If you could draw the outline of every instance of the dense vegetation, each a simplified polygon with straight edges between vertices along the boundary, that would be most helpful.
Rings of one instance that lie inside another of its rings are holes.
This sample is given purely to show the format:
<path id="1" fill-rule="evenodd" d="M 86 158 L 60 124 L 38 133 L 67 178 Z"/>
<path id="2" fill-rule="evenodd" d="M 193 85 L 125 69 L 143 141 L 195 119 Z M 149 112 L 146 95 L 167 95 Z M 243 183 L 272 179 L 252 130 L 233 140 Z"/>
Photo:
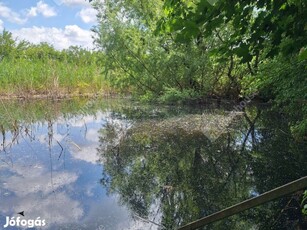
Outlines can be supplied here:
<path id="1" fill-rule="evenodd" d="M 102 57 L 99 53 L 86 50 L 80 47 L 70 47 L 69 49 L 60 51 L 56 50 L 50 45 L 46 43 L 42 43 L 37 45 L 32 44 L 26 41 L 16 41 L 8 31 L 4 30 L 0 35 L 0 95 L 4 96 L 8 96 L 12 95 L 16 96 L 27 97 L 30 95 L 45 95 L 51 97 L 56 97 L 70 94 L 98 93 L 103 90 L 107 90 L 107 85 L 100 74 Z"/>
<path id="2" fill-rule="evenodd" d="M 306 2 L 301 0 L 287 1 L 234 1 L 216 0 L 211 1 L 203 0 L 195 1 L 189 0 L 181 1 L 165 0 L 152 1 L 146 0 L 139 1 L 107 0 L 102 3 L 94 1 L 94 6 L 98 11 L 99 23 L 94 29 L 98 36 L 95 42 L 106 56 L 105 71 L 106 77 L 113 86 L 133 93 L 146 100 L 157 100 L 162 102 L 183 101 L 208 98 L 218 98 L 237 99 L 257 94 L 257 98 L 266 101 L 272 100 L 281 112 L 281 116 L 285 119 L 289 118 L 294 134 L 301 137 L 307 135 L 307 84 L 306 59 L 307 53 Z"/>
<path id="3" fill-rule="evenodd" d="M 109 0 L 102 3 L 96 3 L 95 7 L 99 12 L 98 16 L 100 23 L 94 30 L 99 35 L 96 44 L 103 50 L 107 57 L 106 69 L 109 79 L 114 85 L 125 89 L 129 88 L 146 98 L 176 96 L 199 97 L 211 95 L 227 96 L 235 98 L 247 92 L 258 90 L 250 86 L 251 82 L 264 81 L 267 77 L 263 71 L 259 75 L 259 70 L 275 62 L 280 63 L 288 63 L 290 59 L 297 65 L 304 61 L 299 59 L 299 54 L 301 49 L 301 59 L 305 56 L 306 37 L 305 20 L 306 16 L 305 5 L 302 1 L 284 2 L 278 1 L 258 1 L 254 3 L 250 1 L 236 1 L 235 3 L 227 1 L 217 1 L 213 6 L 207 0 L 197 1 L 140 1 L 115 1 Z M 299 72 L 304 73 L 304 67 Z"/>
<path id="4" fill-rule="evenodd" d="M 92 1 L 94 7 L 98 12 L 98 24 L 92 29 L 96 34 L 95 43 L 98 51 L 88 51 L 78 47 L 72 47 L 67 50 L 58 51 L 48 44 L 34 45 L 24 41 L 16 42 L 8 31 L 3 31 L 0 37 L 0 94 L 78 94 L 108 90 L 109 86 L 122 92 L 132 94 L 142 100 L 163 102 L 198 101 L 208 98 L 238 99 L 257 94 L 257 98 L 266 101 L 273 101 L 283 117 L 291 122 L 292 132 L 299 138 L 307 136 L 307 82 L 306 59 L 307 55 L 306 2 L 301 0 L 277 1 L 257 1 L 193 0 L 178 1 L 168 0 L 162 1 L 107 0 L 103 1 Z"/>

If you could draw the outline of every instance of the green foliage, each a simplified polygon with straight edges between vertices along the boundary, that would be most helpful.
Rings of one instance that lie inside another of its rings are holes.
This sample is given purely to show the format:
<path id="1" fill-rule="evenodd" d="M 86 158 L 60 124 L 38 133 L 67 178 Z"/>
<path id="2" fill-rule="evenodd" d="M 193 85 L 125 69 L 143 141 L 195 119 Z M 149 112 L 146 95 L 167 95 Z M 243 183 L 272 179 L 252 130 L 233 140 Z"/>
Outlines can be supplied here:
<path id="1" fill-rule="evenodd" d="M 307 82 L 306 61 L 300 61 L 296 55 L 289 58 L 286 58 L 282 56 L 275 57 L 277 58 L 267 60 L 262 66 L 253 84 L 253 88 L 258 89 L 260 95 L 266 99 L 274 99 L 275 104 L 275 108 L 281 111 L 290 118 L 292 135 L 293 134 L 299 139 L 307 136 Z"/>
<path id="2" fill-rule="evenodd" d="M 16 42 L 13 38 L 11 33 L 5 30 L 3 30 L 3 31 L 0 35 L 0 61 L 5 58 L 11 58 L 14 54 L 16 43 Z"/>
<path id="3" fill-rule="evenodd" d="M 175 88 L 166 88 L 164 93 L 160 98 L 159 96 L 159 101 L 163 103 L 169 103 L 182 102 L 186 102 L 191 100 L 200 98 L 200 95 L 192 89 L 185 89 L 181 91 Z"/>
<path id="4" fill-rule="evenodd" d="M 299 55 L 299 59 L 300 61 L 307 60 L 307 51 L 306 47 L 303 47 L 300 51 Z"/>
<path id="5" fill-rule="evenodd" d="M 15 41 L 10 32 L 4 30 L 0 35 L 0 94 L 5 95 L 27 96 L 35 94 L 52 96 L 56 95 L 71 94 L 96 93 L 103 90 L 108 90 L 108 86 L 100 72 L 102 68 L 100 61 L 103 60 L 103 55 L 97 52 L 85 50 L 80 47 L 70 47 L 69 49 L 60 51 L 56 50 L 50 45 L 46 43 L 41 43 L 37 45 L 31 44 L 25 41 Z"/>
<path id="6" fill-rule="evenodd" d="M 115 1 L 109 0 L 102 4 L 97 1 L 93 6 L 99 11 L 98 18 L 100 23 L 94 29 L 97 35 L 96 44 L 106 56 L 105 75 L 112 85 L 126 92 L 131 92 L 147 100 L 158 99 L 162 101 L 169 101 L 182 100 L 189 97 L 206 97 L 214 95 L 231 98 L 235 98 L 256 90 L 251 88 L 251 84 L 266 85 L 263 78 L 255 78 L 259 69 L 273 57 L 280 55 L 288 58 L 299 54 L 299 59 L 303 60 L 306 55 L 306 32 L 304 19 L 306 15 L 306 3 L 302 1 L 247 1 L 237 0 L 233 2 L 223 0 L 217 1 L 202 0 L 198 1 L 174 1 L 170 0 L 162 1 L 140 1 Z"/>
<path id="7" fill-rule="evenodd" d="M 216 63 L 227 65 L 226 70 L 220 69 L 221 76 L 219 82 L 224 82 L 219 85 L 214 85 L 214 89 L 223 97 L 231 95 L 249 95 L 258 91 L 263 99 L 267 100 L 274 99 L 274 105 L 290 118 L 292 134 L 299 139 L 306 138 L 307 134 L 306 99 L 307 86 L 306 79 L 306 60 L 307 54 L 306 50 L 307 40 L 306 20 L 307 16 L 306 1 L 299 0 L 295 1 L 250 1 L 242 0 L 228 1 L 224 0 L 212 1 L 202 0 L 198 1 L 186 0 L 175 1 L 167 0 L 163 4 L 164 13 L 157 25 L 156 33 L 161 36 L 171 35 L 176 42 L 188 45 L 205 40 L 221 41 L 212 44 L 212 48 L 205 51 L 211 53 Z"/>
<path id="8" fill-rule="evenodd" d="M 188 95 L 193 98 L 197 96 L 209 95 L 214 94 L 214 88 L 219 87 L 221 83 L 220 79 L 226 76 L 220 76 L 219 71 L 226 68 L 225 64 L 221 65 L 213 61 L 216 57 L 211 57 L 210 53 L 213 49 L 214 44 L 220 42 L 215 39 L 200 40 L 198 44 L 194 43 L 181 45 L 176 42 L 171 35 L 167 34 L 159 35 L 155 35 L 155 29 L 163 13 L 162 9 L 163 1 L 142 1 L 142 5 L 135 1 L 106 1 L 103 5 L 96 2 L 95 7 L 99 12 L 98 17 L 100 22 L 94 29 L 97 35 L 96 44 L 106 56 L 105 69 L 104 68 L 106 77 L 114 87 L 121 89 L 124 92 L 130 92 L 145 100 L 155 100 L 168 101 L 168 97 L 172 100 L 177 100 L 190 99 Z M 178 92 L 175 94 L 170 91 Z"/>
<path id="9" fill-rule="evenodd" d="M 216 1 L 212 4 L 206 0 L 201 0 L 196 2 L 191 0 L 180 1 L 166 0 L 164 6 L 166 15 L 159 24 L 158 31 L 165 33 L 173 32 L 180 42 L 187 42 L 200 36 L 208 37 L 212 36 L 219 36 L 218 34 L 221 29 L 227 27 L 231 28 L 230 36 L 226 38 L 223 46 L 228 50 L 228 54 L 233 53 L 241 57 L 244 62 L 249 62 L 260 51 L 266 47 L 268 56 L 275 56 L 279 51 L 286 55 L 299 52 L 302 47 L 306 46 L 306 35 L 307 37 L 306 22 L 307 15 L 306 8 L 306 2 L 301 0 L 293 1 L 280 1 L 276 0 L 270 1 L 254 1 L 238 0 L 232 1 L 220 0 Z"/>

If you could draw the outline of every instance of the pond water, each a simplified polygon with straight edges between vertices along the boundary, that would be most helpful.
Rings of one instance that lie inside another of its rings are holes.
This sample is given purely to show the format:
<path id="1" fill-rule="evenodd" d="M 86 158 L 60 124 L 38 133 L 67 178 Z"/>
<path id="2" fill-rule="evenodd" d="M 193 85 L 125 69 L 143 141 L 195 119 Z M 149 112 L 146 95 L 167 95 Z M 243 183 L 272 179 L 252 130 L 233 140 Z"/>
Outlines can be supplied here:
<path id="1" fill-rule="evenodd" d="M 306 142 L 296 141 L 291 136 L 287 121 L 280 113 L 274 112 L 269 108 L 254 105 L 246 108 L 246 112 L 232 112 L 234 105 L 227 104 L 217 107 L 213 105 L 199 106 L 168 106 L 144 105 L 128 100 L 104 99 L 90 100 L 82 99 L 53 102 L 37 100 L 32 102 L 16 101 L 12 102 L 0 101 L 0 230 L 5 228 L 8 218 L 15 220 L 15 226 L 9 226 L 5 229 L 26 229 L 26 227 L 16 226 L 18 217 L 27 221 L 28 227 L 32 220 L 40 220 L 33 229 L 85 229 L 98 230 L 173 229 L 301 177 L 307 175 L 307 147 Z M 203 229 L 307 229 L 306 220 L 301 214 L 301 193 L 296 193 L 207 226 Z M 42 227 L 38 226 L 43 220 L 46 225 Z M 19 214 L 24 211 L 24 217 Z"/>

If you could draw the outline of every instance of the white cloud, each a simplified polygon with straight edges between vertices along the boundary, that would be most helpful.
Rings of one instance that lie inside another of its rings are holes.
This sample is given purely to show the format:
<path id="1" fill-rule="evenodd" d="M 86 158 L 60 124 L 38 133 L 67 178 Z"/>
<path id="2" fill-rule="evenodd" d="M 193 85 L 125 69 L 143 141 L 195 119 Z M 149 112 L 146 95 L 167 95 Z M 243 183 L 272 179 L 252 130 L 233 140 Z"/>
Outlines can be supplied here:
<path id="1" fill-rule="evenodd" d="M 8 7 L 6 6 L 2 3 L 0 3 L 0 17 L 5 19 L 13 23 L 22 24 L 26 22 L 27 20 L 26 18 L 22 18 L 20 14 L 15 12 Z"/>
<path id="2" fill-rule="evenodd" d="M 53 45 L 55 48 L 60 50 L 68 48 L 70 46 L 81 46 L 84 48 L 93 49 L 92 36 L 92 32 L 88 30 L 85 30 L 76 25 L 67 25 L 64 29 L 52 27 L 38 27 L 34 26 L 30 28 L 22 28 L 18 30 L 12 30 L 12 34 L 19 39 L 22 39 L 30 41 L 35 44 L 42 42 L 46 42 Z"/>
<path id="3" fill-rule="evenodd" d="M 0 18 L 0 32 L 2 32 L 4 28 L 4 25 L 2 24 L 4 24 L 2 20 Z"/>
<path id="4" fill-rule="evenodd" d="M 69 124 L 74 127 L 83 127 L 88 123 L 95 123 L 100 124 L 101 121 L 106 119 L 107 115 L 105 113 L 101 113 L 99 112 L 95 115 L 91 115 L 77 116 L 69 121 Z M 64 121 L 64 124 L 68 123 L 66 122 L 68 121 Z"/>
<path id="5" fill-rule="evenodd" d="M 55 3 L 59 5 L 63 5 L 61 4 L 68 6 L 90 6 L 90 4 L 88 0 L 54 0 Z"/>
<path id="6" fill-rule="evenodd" d="M 26 214 L 28 219 L 35 219 L 38 217 L 45 220 L 47 229 L 49 229 L 48 226 L 56 225 L 60 225 L 77 222 L 84 215 L 84 211 L 79 201 L 74 200 L 68 196 L 68 194 L 61 192 L 57 192 L 55 193 L 51 193 L 46 196 L 42 196 L 38 193 L 33 193 L 20 196 L 4 199 L 1 204 L 1 211 L 8 213 L 12 212 L 17 213 L 21 210 L 26 210 Z"/>
<path id="7" fill-rule="evenodd" d="M 91 146 L 83 147 L 82 146 L 80 150 L 72 146 L 70 149 L 72 155 L 75 159 L 85 161 L 89 163 L 96 164 L 99 159 L 99 157 L 97 153 L 97 149 L 98 145 L 93 145 Z"/>
<path id="8" fill-rule="evenodd" d="M 50 6 L 42 1 L 39 1 L 36 5 L 36 6 L 26 10 L 21 14 L 14 11 L 10 8 L 6 6 L 2 3 L 0 3 L 0 18 L 8 20 L 10 22 L 18 24 L 23 24 L 27 22 L 29 17 L 34 17 L 38 15 L 39 14 L 43 15 L 45 17 L 49 17 L 56 16 L 57 14 L 54 8 Z"/>
<path id="9" fill-rule="evenodd" d="M 96 22 L 96 18 L 97 12 L 95 9 L 91 8 L 83 8 L 77 15 L 81 18 L 83 22 L 88 23 L 94 23 Z"/>
<path id="10" fill-rule="evenodd" d="M 57 14 L 53 7 L 51 7 L 47 4 L 42 1 L 39 1 L 35 7 L 31 7 L 28 11 L 27 17 L 34 17 L 38 15 L 39 14 L 43 15 L 45 17 L 52 17 L 57 15 Z"/>
<path id="11" fill-rule="evenodd" d="M 33 17 L 37 16 L 37 8 L 36 7 L 32 7 L 29 9 L 28 10 L 27 16 L 29 17 Z"/>
<path id="12" fill-rule="evenodd" d="M 63 191 L 63 187 L 69 191 L 76 182 L 78 178 L 78 174 L 71 172 L 53 172 L 53 177 L 51 181 L 50 177 L 50 173 L 44 165 L 39 163 L 34 167 L 30 168 L 24 167 L 24 165 L 17 163 L 9 171 L 11 176 L 1 178 L 0 183 L 5 191 L 8 191 L 11 195 L 1 200 L 1 211 L 8 212 L 14 211 L 15 214 L 21 210 L 26 210 L 27 216 L 30 220 L 39 217 L 46 220 L 47 225 L 75 222 L 85 214 L 79 202 L 70 198 L 68 192 Z"/>
<path id="13" fill-rule="evenodd" d="M 5 181 L 4 188 L 13 191 L 18 196 L 26 196 L 26 195 L 39 192 L 45 195 L 49 194 L 58 189 L 69 184 L 73 183 L 77 180 L 78 176 L 74 173 L 62 172 L 54 172 L 53 177 L 52 184 L 50 180 L 46 180 L 46 173 L 48 176 L 48 172 L 42 167 L 35 167 L 31 169 L 31 171 L 27 170 L 22 167 L 16 167 L 15 170 L 16 175 L 10 177 L 9 180 Z"/>
<path id="14" fill-rule="evenodd" d="M 99 135 L 98 131 L 100 130 L 96 129 L 89 129 L 86 133 L 86 139 L 89 141 L 95 142 L 99 142 Z"/>

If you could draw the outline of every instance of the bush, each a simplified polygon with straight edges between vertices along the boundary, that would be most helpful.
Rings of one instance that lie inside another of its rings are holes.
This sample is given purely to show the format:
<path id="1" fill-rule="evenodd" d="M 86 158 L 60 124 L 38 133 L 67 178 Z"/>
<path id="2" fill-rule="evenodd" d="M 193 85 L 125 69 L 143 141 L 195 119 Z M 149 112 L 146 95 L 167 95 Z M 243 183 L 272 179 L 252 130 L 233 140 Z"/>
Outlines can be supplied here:
<path id="1" fill-rule="evenodd" d="M 200 94 L 192 89 L 185 89 L 181 90 L 181 91 L 176 88 L 166 88 L 163 94 L 163 95 L 158 98 L 158 101 L 164 103 L 181 103 L 200 98 Z"/>

